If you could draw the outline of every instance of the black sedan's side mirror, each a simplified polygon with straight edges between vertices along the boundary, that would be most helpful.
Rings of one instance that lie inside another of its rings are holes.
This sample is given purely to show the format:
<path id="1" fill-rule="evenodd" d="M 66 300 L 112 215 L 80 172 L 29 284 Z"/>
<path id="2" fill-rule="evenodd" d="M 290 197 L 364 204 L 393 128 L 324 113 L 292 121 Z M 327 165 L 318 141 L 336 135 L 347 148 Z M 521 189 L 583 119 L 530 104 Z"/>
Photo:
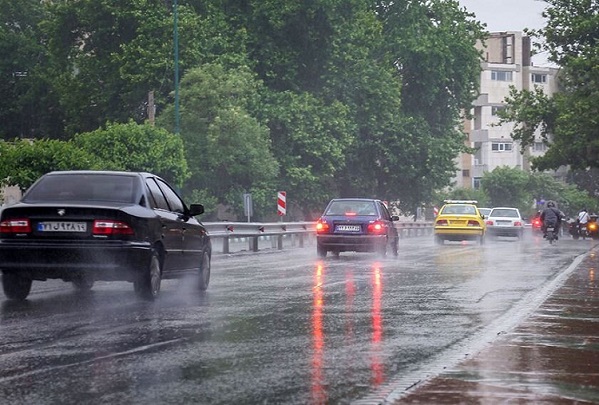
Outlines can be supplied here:
<path id="1" fill-rule="evenodd" d="M 399 219 L 400 219 L 398 215 L 392 215 L 391 218 L 392 221 L 399 221 Z"/>
<path id="2" fill-rule="evenodd" d="M 194 216 L 202 214 L 205 212 L 204 206 L 201 204 L 191 204 L 189 210 L 189 214 L 190 216 Z"/>

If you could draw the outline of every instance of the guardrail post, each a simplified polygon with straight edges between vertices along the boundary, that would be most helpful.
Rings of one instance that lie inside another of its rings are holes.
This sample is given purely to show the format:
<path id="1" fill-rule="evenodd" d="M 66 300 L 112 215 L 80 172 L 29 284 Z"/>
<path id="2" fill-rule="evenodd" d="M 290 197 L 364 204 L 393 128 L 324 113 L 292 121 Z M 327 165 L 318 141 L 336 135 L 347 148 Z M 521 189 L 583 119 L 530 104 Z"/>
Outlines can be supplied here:
<path id="1" fill-rule="evenodd" d="M 223 237 L 223 241 L 222 250 L 224 254 L 226 254 L 230 253 L 229 242 L 229 237 L 228 235 Z"/>
<path id="2" fill-rule="evenodd" d="M 278 235 L 277 238 L 277 246 L 278 250 L 282 250 L 283 248 L 283 235 Z"/>
<path id="3" fill-rule="evenodd" d="M 297 235 L 299 240 L 299 247 L 302 248 L 304 247 L 304 235 L 305 234 L 301 233 Z"/>
<path id="4" fill-rule="evenodd" d="M 249 238 L 249 242 L 250 246 L 249 247 L 252 252 L 258 252 L 258 241 L 259 237 L 258 236 L 254 236 Z"/>

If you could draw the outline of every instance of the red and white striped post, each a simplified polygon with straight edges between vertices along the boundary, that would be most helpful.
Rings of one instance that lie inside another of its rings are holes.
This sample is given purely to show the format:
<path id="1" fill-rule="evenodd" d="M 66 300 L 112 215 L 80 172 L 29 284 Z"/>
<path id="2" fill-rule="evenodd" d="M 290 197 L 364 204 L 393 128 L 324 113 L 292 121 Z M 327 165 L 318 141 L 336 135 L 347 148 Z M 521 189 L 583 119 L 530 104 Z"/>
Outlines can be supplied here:
<path id="1" fill-rule="evenodd" d="M 277 194 L 277 212 L 279 216 L 285 216 L 286 214 L 286 192 L 284 191 L 279 191 Z"/>

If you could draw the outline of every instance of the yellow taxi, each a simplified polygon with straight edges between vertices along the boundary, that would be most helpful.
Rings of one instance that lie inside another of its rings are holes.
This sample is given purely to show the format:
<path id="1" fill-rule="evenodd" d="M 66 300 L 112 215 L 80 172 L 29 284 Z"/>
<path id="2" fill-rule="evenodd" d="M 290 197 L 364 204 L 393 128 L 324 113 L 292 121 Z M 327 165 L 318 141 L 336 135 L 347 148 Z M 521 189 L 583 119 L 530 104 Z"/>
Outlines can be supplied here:
<path id="1" fill-rule="evenodd" d="M 445 200 L 443 205 L 434 221 L 434 235 L 436 244 L 443 244 L 446 240 L 451 241 L 473 240 L 483 245 L 486 228 L 484 217 L 477 207 L 477 201 L 471 200 Z"/>

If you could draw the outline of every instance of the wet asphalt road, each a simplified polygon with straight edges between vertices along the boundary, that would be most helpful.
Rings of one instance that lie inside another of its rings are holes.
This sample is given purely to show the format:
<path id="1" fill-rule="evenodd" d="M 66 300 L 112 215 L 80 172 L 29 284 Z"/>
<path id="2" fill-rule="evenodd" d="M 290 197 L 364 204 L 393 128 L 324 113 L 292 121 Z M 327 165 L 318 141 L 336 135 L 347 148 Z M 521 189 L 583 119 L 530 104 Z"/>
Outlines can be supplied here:
<path id="1" fill-rule="evenodd" d="M 377 403 L 423 377 L 451 366 L 513 326 L 534 310 L 551 289 L 551 282 L 580 255 L 589 251 L 597 242 L 565 239 L 552 246 L 540 238 L 503 239 L 480 246 L 458 243 L 435 247 L 430 236 L 400 241 L 400 257 L 380 259 L 371 254 L 345 253 L 338 258 L 317 259 L 314 246 L 254 254 L 214 255 L 210 289 L 201 295 L 185 281 L 164 281 L 159 301 L 150 303 L 137 300 L 129 283 L 97 283 L 89 296 L 76 293 L 68 284 L 59 281 L 35 282 L 30 298 L 24 303 L 7 302 L 0 291 L 0 403 L 22 404 L 135 403 L 180 404 L 184 403 L 239 404 Z"/>

